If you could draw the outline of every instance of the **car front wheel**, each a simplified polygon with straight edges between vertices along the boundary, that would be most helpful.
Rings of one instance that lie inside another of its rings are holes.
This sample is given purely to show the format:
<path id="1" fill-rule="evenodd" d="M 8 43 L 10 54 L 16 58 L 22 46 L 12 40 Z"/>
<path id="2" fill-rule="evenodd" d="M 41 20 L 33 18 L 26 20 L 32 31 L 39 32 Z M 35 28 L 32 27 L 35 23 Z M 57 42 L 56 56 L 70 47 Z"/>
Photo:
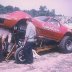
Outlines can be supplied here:
<path id="1" fill-rule="evenodd" d="M 65 36 L 61 41 L 59 45 L 59 47 L 61 51 L 61 52 L 65 53 L 69 53 L 72 52 L 72 37 L 70 36 Z"/>

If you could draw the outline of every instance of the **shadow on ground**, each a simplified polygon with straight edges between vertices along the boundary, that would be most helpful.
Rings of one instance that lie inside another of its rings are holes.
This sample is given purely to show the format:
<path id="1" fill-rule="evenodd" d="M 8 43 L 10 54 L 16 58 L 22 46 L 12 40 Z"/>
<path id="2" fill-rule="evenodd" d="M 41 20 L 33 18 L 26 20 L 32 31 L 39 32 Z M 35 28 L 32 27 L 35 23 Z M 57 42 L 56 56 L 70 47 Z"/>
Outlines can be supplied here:
<path id="1" fill-rule="evenodd" d="M 54 47 L 56 48 L 52 48 L 48 50 L 39 52 L 38 54 L 41 55 L 52 53 L 61 53 L 58 47 Z"/>

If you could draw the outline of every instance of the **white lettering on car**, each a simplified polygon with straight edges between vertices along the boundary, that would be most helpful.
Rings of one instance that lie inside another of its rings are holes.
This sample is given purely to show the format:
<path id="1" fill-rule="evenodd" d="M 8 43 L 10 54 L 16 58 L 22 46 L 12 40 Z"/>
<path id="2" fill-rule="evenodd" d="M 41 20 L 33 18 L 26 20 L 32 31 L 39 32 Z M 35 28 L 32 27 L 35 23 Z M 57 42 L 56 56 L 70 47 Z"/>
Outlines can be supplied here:
<path id="1" fill-rule="evenodd" d="M 44 26 L 44 29 L 49 30 L 56 31 L 54 32 L 59 32 L 59 29 L 57 29 L 53 27 Z"/>

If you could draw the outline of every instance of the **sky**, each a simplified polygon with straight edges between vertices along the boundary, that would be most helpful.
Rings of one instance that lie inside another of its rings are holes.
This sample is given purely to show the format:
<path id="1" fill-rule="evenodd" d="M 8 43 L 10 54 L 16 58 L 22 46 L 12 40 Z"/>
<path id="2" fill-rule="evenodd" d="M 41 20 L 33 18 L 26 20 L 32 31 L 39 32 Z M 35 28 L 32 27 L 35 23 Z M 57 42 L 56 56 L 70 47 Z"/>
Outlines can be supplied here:
<path id="1" fill-rule="evenodd" d="M 26 10 L 34 9 L 38 10 L 41 5 L 44 6 L 45 6 L 50 10 L 55 9 L 56 13 L 57 14 L 61 14 L 67 16 L 72 16 L 72 0 L 0 0 L 0 4 L 4 5 L 5 6 L 12 5 L 10 6 L 18 7 L 22 10 L 28 9 Z"/>

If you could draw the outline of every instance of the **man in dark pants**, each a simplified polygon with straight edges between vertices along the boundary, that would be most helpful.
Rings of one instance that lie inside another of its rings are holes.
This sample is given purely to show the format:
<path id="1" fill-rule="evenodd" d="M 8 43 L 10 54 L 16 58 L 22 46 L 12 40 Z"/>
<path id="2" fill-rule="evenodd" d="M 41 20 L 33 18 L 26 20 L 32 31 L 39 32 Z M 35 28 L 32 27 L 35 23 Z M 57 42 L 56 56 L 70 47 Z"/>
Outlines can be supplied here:
<path id="1" fill-rule="evenodd" d="M 27 63 L 25 64 L 30 63 L 28 64 L 33 63 L 33 55 L 32 50 L 35 46 L 34 47 L 35 43 L 31 42 L 27 42 L 25 45 L 24 49 L 24 53 L 26 61 L 23 63 Z"/>
<path id="2" fill-rule="evenodd" d="M 26 34 L 25 35 L 24 46 L 25 44 L 24 48 L 24 52 L 26 60 L 25 63 L 30 63 L 28 64 L 33 63 L 33 56 L 32 49 L 34 48 L 36 39 L 35 40 L 36 34 L 36 29 L 33 23 L 32 22 L 31 18 L 28 18 L 26 22 L 27 23 Z"/>

